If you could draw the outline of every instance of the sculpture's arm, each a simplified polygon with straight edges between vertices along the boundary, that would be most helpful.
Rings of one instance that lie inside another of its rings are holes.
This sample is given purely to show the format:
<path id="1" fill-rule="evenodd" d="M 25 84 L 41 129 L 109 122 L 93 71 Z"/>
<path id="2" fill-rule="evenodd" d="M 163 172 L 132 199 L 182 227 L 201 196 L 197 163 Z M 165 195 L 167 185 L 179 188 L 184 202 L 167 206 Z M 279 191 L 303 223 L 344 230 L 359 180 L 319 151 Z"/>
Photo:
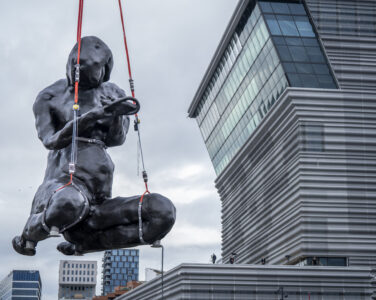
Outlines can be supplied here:
<path id="1" fill-rule="evenodd" d="M 128 116 L 117 116 L 113 118 L 113 122 L 108 132 L 105 142 L 106 145 L 110 147 L 122 145 L 125 142 L 127 131 L 128 133 L 130 121 Z"/>
<path id="2" fill-rule="evenodd" d="M 51 103 L 52 95 L 47 93 L 41 93 L 37 98 L 34 104 L 33 109 L 36 121 L 36 127 L 39 138 L 47 149 L 52 150 L 58 150 L 67 147 L 71 142 L 72 137 L 73 121 L 71 120 L 64 124 L 59 124 L 59 121 L 54 113 L 59 108 L 52 107 Z M 84 131 L 94 125 L 97 120 L 108 116 L 104 113 L 103 107 L 96 107 L 78 118 L 78 126 L 80 131 Z"/>
<path id="3" fill-rule="evenodd" d="M 105 141 L 106 145 L 110 147 L 122 145 L 126 139 L 126 134 L 128 133 L 130 122 L 129 117 L 125 115 L 123 116 L 119 115 L 114 117 L 113 118 L 113 122 L 109 130 Z M 125 92 L 115 84 L 111 83 L 106 83 L 105 86 L 106 92 L 111 95 L 101 103 L 104 104 L 110 104 L 110 103 L 126 96 Z"/>

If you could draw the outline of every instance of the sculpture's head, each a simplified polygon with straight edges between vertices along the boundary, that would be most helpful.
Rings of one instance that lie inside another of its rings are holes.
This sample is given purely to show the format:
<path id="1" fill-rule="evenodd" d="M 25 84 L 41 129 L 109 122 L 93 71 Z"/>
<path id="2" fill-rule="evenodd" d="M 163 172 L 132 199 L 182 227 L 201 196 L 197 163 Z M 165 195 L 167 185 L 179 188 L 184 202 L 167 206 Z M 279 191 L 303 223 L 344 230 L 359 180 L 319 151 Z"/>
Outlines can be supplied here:
<path id="1" fill-rule="evenodd" d="M 94 36 L 83 37 L 81 43 L 80 68 L 80 87 L 91 88 L 97 87 L 104 82 L 108 81 L 110 79 L 110 75 L 113 65 L 113 58 L 112 53 L 108 46 L 100 39 Z M 75 66 L 77 63 L 77 57 L 78 43 L 73 48 L 69 56 L 66 69 L 67 78 L 70 86 L 74 84 L 75 76 Z"/>

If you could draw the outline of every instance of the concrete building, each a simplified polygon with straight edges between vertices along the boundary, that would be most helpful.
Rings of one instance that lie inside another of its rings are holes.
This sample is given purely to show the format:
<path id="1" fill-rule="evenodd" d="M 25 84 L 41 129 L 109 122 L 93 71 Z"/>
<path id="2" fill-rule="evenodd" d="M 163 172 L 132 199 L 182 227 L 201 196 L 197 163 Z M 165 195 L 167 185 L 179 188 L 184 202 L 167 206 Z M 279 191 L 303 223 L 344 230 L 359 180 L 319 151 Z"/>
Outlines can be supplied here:
<path id="1" fill-rule="evenodd" d="M 376 42 L 376 1 L 364 0 L 272 0 L 240 0 L 219 45 L 189 108 L 189 116 L 196 119 L 217 175 L 216 184 L 221 200 L 222 212 L 222 265 L 181 265 L 165 274 L 164 287 L 165 299 L 282 299 L 351 299 L 376 299 Z M 161 276 L 124 295 L 119 299 L 162 299 Z M 231 258 L 235 258 L 235 264 L 228 264 Z"/>
<path id="2" fill-rule="evenodd" d="M 97 277 L 97 261 L 61 260 L 59 268 L 59 287 L 58 298 L 59 300 L 64 299 L 64 300 L 81 299 L 91 300 L 95 296 L 95 292 Z"/>
<path id="3" fill-rule="evenodd" d="M 114 293 L 116 287 L 123 287 L 127 286 L 127 283 L 133 281 L 138 281 L 139 277 L 139 250 L 135 249 L 119 249 L 115 250 L 109 250 L 105 251 L 104 256 L 102 262 L 102 295 L 106 295 L 110 293 Z"/>
<path id="4" fill-rule="evenodd" d="M 222 257 L 226 263 L 234 251 L 238 263 L 260 264 L 263 258 L 269 264 L 306 265 L 318 260 L 321 265 L 353 266 L 376 266 L 376 172 L 375 139 L 376 113 L 375 109 L 376 89 L 376 5 L 376 1 L 320 0 L 298 1 L 261 1 L 241 0 L 238 6 L 189 109 L 189 116 L 196 119 L 218 176 L 216 183 L 222 204 Z"/>
<path id="5" fill-rule="evenodd" d="M 199 299 L 212 300 L 276 300 L 282 299 L 282 290 L 286 300 L 337 300 L 341 299 L 358 300 L 371 299 L 374 289 L 371 282 L 375 279 L 371 274 L 369 268 L 349 268 L 345 273 L 341 267 L 307 267 L 303 268 L 294 266 L 269 266 L 243 265 L 213 265 L 183 264 L 166 273 L 164 280 L 164 294 L 162 298 L 161 277 L 156 278 L 117 298 L 117 300 L 158 300 L 163 299 L 174 300 L 195 300 Z"/>
<path id="6" fill-rule="evenodd" d="M 14 270 L 0 282 L 0 300 L 40 300 L 42 296 L 42 284 L 40 275 L 39 271 L 21 270 Z"/>

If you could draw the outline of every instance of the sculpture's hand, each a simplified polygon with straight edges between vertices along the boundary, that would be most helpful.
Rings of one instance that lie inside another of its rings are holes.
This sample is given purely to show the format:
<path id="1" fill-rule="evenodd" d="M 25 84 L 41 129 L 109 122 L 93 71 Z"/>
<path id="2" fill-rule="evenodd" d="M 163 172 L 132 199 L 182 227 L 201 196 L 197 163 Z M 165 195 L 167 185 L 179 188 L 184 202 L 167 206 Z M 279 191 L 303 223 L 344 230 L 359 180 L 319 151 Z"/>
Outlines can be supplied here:
<path id="1" fill-rule="evenodd" d="M 139 111 L 140 107 L 139 103 L 136 99 L 129 97 L 125 97 L 114 101 L 110 101 L 108 100 L 102 101 L 102 104 L 106 104 L 103 106 L 105 114 L 110 113 L 114 116 L 127 115 L 131 115 L 135 114 Z"/>
<path id="2" fill-rule="evenodd" d="M 82 115 L 79 119 L 80 119 L 79 122 L 84 122 L 82 123 L 90 122 L 109 117 L 113 116 L 112 115 L 111 113 L 105 111 L 105 107 L 100 106 L 96 106 L 98 107 L 95 107 L 90 110 Z"/>

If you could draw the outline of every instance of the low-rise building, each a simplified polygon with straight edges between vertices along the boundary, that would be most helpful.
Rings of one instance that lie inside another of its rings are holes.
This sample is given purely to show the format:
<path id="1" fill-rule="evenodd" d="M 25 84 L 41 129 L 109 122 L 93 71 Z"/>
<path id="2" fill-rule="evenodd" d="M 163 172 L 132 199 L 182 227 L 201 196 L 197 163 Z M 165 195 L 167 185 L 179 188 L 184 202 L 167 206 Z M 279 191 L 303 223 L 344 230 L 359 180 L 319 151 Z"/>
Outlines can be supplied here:
<path id="1" fill-rule="evenodd" d="M 116 299 L 120 296 L 134 289 L 143 283 L 144 282 L 136 281 L 129 281 L 126 286 L 123 286 L 115 287 L 114 292 L 108 294 L 104 296 L 97 296 L 92 299 L 95 300 L 112 300 Z"/>
<path id="2" fill-rule="evenodd" d="M 344 299 L 359 300 L 364 299 L 372 299 L 374 290 L 375 274 L 370 267 L 356 267 L 300 266 L 272 265 L 200 264 L 182 264 L 164 274 L 163 295 L 162 297 L 162 280 L 160 276 L 115 299 L 118 300 L 159 300 L 163 299 L 174 300 L 183 299 L 187 300 L 206 299 L 283 299 L 294 300 L 309 299 L 313 300 Z"/>
<path id="3" fill-rule="evenodd" d="M 82 299 L 91 300 L 95 294 L 96 283 L 97 277 L 97 262 L 95 261 L 62 260 L 60 261 L 59 274 L 59 290 L 58 299 L 61 300 Z"/>

